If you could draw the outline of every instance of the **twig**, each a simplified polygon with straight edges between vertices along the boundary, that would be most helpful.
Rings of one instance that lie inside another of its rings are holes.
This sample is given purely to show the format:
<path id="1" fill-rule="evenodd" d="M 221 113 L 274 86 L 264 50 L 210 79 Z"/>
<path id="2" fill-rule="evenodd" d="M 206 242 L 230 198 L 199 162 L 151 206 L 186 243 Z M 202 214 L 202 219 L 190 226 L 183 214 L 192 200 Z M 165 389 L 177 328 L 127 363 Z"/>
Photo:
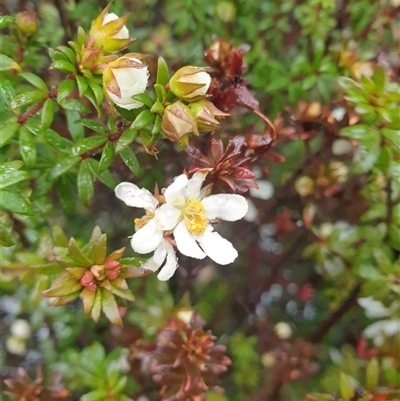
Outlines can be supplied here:
<path id="1" fill-rule="evenodd" d="M 348 311 L 355 305 L 361 288 L 361 284 L 359 282 L 352 290 L 349 295 L 336 310 L 331 313 L 327 319 L 320 324 L 316 332 L 310 337 L 309 341 L 315 344 L 321 342 L 324 337 L 335 324 L 342 318 L 344 314 Z"/>

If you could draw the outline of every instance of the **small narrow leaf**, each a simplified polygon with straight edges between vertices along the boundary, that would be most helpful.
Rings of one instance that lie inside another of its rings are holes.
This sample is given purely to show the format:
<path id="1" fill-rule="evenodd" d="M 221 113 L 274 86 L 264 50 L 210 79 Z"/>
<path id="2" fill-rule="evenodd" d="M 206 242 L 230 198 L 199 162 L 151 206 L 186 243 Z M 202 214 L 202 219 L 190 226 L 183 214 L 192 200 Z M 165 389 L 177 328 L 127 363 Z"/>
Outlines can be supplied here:
<path id="1" fill-rule="evenodd" d="M 118 140 L 115 147 L 115 152 L 118 153 L 122 150 L 128 146 L 136 139 L 138 132 L 137 130 L 132 128 L 127 128 L 129 129 L 126 129 Z"/>
<path id="2" fill-rule="evenodd" d="M 161 85 L 165 85 L 168 83 L 169 79 L 169 72 L 167 64 L 164 58 L 160 57 L 158 59 L 157 74 L 156 83 Z"/>
<path id="3" fill-rule="evenodd" d="M 25 79 L 32 85 L 38 89 L 39 89 L 44 92 L 48 92 L 48 88 L 45 82 L 38 76 L 32 73 L 28 72 L 23 72 L 19 74 L 19 75 Z"/>
<path id="4" fill-rule="evenodd" d="M 73 80 L 68 79 L 68 80 L 63 81 L 59 86 L 57 94 L 57 102 L 59 103 L 70 95 L 76 86 L 76 82 Z"/>
<path id="5" fill-rule="evenodd" d="M 91 172 L 89 168 L 86 159 L 81 163 L 78 174 L 77 179 L 78 192 L 79 198 L 83 204 L 88 205 L 92 200 L 94 196 L 94 188 L 92 176 Z"/>
<path id="6" fill-rule="evenodd" d="M 72 138 L 76 141 L 80 140 L 84 138 L 84 126 L 80 123 L 81 117 L 79 113 L 75 111 L 73 111 L 67 110 L 66 114 L 67 120 L 67 126 L 70 134 Z"/>
<path id="7" fill-rule="evenodd" d="M 69 242 L 68 239 L 63 231 L 59 225 L 55 224 L 52 227 L 52 231 L 53 239 L 55 246 L 62 247 L 67 247 Z"/>
<path id="8" fill-rule="evenodd" d="M 20 126 L 13 118 L 6 121 L 0 126 L 0 133 L 1 131 L 0 139 L 0 148 L 2 147 L 9 142 L 18 130 Z"/>
<path id="9" fill-rule="evenodd" d="M 366 373 L 366 387 L 369 392 L 374 393 L 375 393 L 376 389 L 378 385 L 379 377 L 379 363 L 377 359 L 376 358 L 372 358 L 368 363 Z"/>
<path id="10" fill-rule="evenodd" d="M 140 172 L 140 168 L 139 163 L 134 153 L 131 148 L 127 147 L 120 152 L 120 155 L 122 159 L 126 165 L 132 172 L 133 174 L 137 176 Z"/>
<path id="11" fill-rule="evenodd" d="M 90 119 L 82 119 L 78 121 L 80 123 L 92 130 L 100 134 L 105 135 L 106 133 L 106 131 L 102 124 L 97 121 Z"/>
<path id="12" fill-rule="evenodd" d="M 54 287 L 51 288 L 42 292 L 42 295 L 46 297 L 58 297 L 68 295 L 77 291 L 81 289 L 81 285 L 80 284 L 75 278 L 72 278 L 59 284 Z"/>
<path id="13" fill-rule="evenodd" d="M 72 168 L 81 160 L 79 156 L 74 156 L 76 157 L 66 157 L 56 164 L 51 170 L 49 174 L 49 180 L 53 180 L 58 177 L 70 170 Z"/>
<path id="14" fill-rule="evenodd" d="M 98 289 L 95 294 L 95 297 L 93 305 L 91 312 L 91 316 L 93 320 L 97 323 L 100 317 L 100 315 L 102 307 L 102 293 L 100 289 Z"/>
<path id="15" fill-rule="evenodd" d="M 90 249 L 89 253 L 89 257 L 94 263 L 95 264 L 102 264 L 104 261 L 106 254 L 107 236 L 106 234 L 102 234 L 96 241 L 94 241 Z"/>
<path id="16" fill-rule="evenodd" d="M 13 60 L 9 57 L 3 54 L 0 54 L 0 71 L 5 71 L 14 69 L 20 71 L 21 71 L 21 67 Z"/>
<path id="17" fill-rule="evenodd" d="M 106 185 L 108 187 L 113 190 L 117 184 L 117 183 L 114 177 L 108 169 L 105 170 L 101 172 L 98 171 L 98 166 L 99 162 L 98 161 L 91 158 L 88 161 L 91 169 L 93 173 L 99 181 Z"/>
<path id="18" fill-rule="evenodd" d="M 73 215 L 76 211 L 76 204 L 74 190 L 71 180 L 65 175 L 63 175 L 57 180 L 56 185 L 57 194 L 59 198 L 61 204 L 66 214 Z"/>
<path id="19" fill-rule="evenodd" d="M 11 109 L 16 109 L 20 107 L 26 106 L 33 103 L 39 102 L 39 101 L 44 99 L 48 95 L 44 92 L 40 91 L 27 91 L 18 95 L 14 98 L 10 104 Z"/>
<path id="20" fill-rule="evenodd" d="M 80 295 L 81 298 L 83 303 L 84 311 L 85 315 L 89 315 L 93 307 L 95 300 L 96 293 L 95 291 L 91 291 L 86 288 L 84 289 L 83 289 Z"/>
<path id="21" fill-rule="evenodd" d="M 80 112 L 81 113 L 90 113 L 91 109 L 87 106 L 77 99 L 64 99 L 59 103 L 61 107 L 62 107 L 67 110 Z"/>
<path id="22" fill-rule="evenodd" d="M 102 299 L 102 309 L 107 318 L 109 319 L 112 324 L 122 327 L 122 322 L 116 301 L 114 295 L 105 289 L 101 287 Z"/>
<path id="23" fill-rule="evenodd" d="M 30 174 L 26 171 L 14 170 L 10 170 L 12 171 L 0 172 L 0 189 L 3 189 L 7 187 L 15 184 L 21 181 L 26 180 L 30 178 Z"/>
<path id="24" fill-rule="evenodd" d="M 58 45 L 57 50 L 63 54 L 68 58 L 71 63 L 74 63 L 76 59 L 76 55 L 74 51 L 70 48 L 66 46 L 59 46 Z"/>
<path id="25" fill-rule="evenodd" d="M 58 134 L 58 133 L 51 129 L 48 129 L 43 133 L 43 137 L 48 144 L 57 150 L 64 153 L 68 151 L 71 147 L 71 142 L 66 139 Z"/>
<path id="26" fill-rule="evenodd" d="M 104 93 L 102 87 L 94 80 L 92 79 L 88 81 L 89 86 L 92 90 L 93 92 L 98 106 L 101 106 L 102 103 L 104 98 Z"/>
<path id="27" fill-rule="evenodd" d="M 20 148 L 21 155 L 24 162 L 27 167 L 33 167 L 36 163 L 36 155 L 37 157 L 35 142 L 33 137 L 31 133 L 27 128 L 23 126 L 20 131 L 20 136 L 19 140 Z"/>
<path id="28" fill-rule="evenodd" d="M 88 88 L 88 84 L 87 80 L 83 76 L 77 75 L 76 76 L 76 80 L 78 87 L 79 92 L 79 96 L 83 97 Z"/>
<path id="29" fill-rule="evenodd" d="M 98 172 L 100 173 L 107 169 L 111 164 L 113 160 L 115 153 L 115 149 L 114 144 L 110 141 L 108 142 L 107 142 L 103 149 L 102 155 L 98 166 Z"/>
<path id="30" fill-rule="evenodd" d="M 69 255 L 79 266 L 85 267 L 89 267 L 93 265 L 93 262 L 85 255 L 83 253 L 77 244 L 74 238 L 71 238 L 68 245 Z"/>
<path id="31" fill-rule="evenodd" d="M 44 130 L 49 129 L 53 121 L 54 115 L 54 104 L 52 100 L 53 99 L 47 99 L 44 104 L 43 108 L 42 109 L 42 114 L 41 118 L 42 128 Z"/>
<path id="32" fill-rule="evenodd" d="M 77 142 L 72 148 L 72 153 L 74 156 L 78 155 L 82 155 L 83 153 L 90 152 L 93 154 L 99 151 L 99 147 L 100 147 L 107 142 L 107 138 L 103 136 L 95 135 L 97 136 L 93 136 L 85 138 Z"/>
<path id="33" fill-rule="evenodd" d="M 70 63 L 72 62 L 61 60 L 57 60 L 52 62 L 48 69 L 56 69 L 61 71 L 62 72 L 66 73 L 73 72 L 71 73 L 76 73 L 76 70 L 75 66 Z"/>
<path id="34" fill-rule="evenodd" d="M 148 125 L 152 123 L 155 118 L 155 115 L 150 112 L 150 110 L 143 110 L 143 111 L 139 113 L 139 114 L 131 124 L 131 128 L 136 129 L 146 128 Z"/>

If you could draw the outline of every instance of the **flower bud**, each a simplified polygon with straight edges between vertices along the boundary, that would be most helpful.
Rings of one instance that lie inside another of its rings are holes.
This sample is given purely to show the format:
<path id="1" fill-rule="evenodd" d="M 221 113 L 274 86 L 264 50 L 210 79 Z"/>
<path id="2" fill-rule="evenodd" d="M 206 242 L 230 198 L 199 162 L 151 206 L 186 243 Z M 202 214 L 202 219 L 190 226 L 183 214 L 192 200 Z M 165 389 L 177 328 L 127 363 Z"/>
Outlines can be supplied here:
<path id="1" fill-rule="evenodd" d="M 101 73 L 102 69 L 110 62 L 118 58 L 118 55 L 112 55 L 104 56 L 103 49 L 98 49 L 94 47 L 86 47 L 82 46 L 81 50 L 77 51 L 76 60 L 77 60 L 77 64 L 82 74 L 86 76 L 87 72 L 92 73 Z"/>
<path id="2" fill-rule="evenodd" d="M 188 101 L 196 101 L 204 98 L 211 84 L 211 76 L 206 72 L 206 68 L 187 66 L 178 70 L 171 78 L 169 82 L 170 90 L 178 97 Z"/>
<path id="3" fill-rule="evenodd" d="M 206 100 L 202 100 L 195 103 L 190 104 L 189 108 L 196 120 L 197 125 L 199 132 L 209 132 L 214 130 L 219 127 L 219 122 L 216 118 L 222 118 L 230 115 L 223 112 L 216 107 L 212 102 Z"/>
<path id="4" fill-rule="evenodd" d="M 94 276 L 91 271 L 87 270 L 83 275 L 79 282 L 81 285 L 89 290 L 94 292 L 97 288 L 97 284 L 95 279 Z"/>
<path id="5" fill-rule="evenodd" d="M 104 70 L 103 75 L 103 85 L 110 100 L 118 106 L 127 110 L 136 109 L 142 107 L 143 103 L 133 99 L 131 97 L 145 92 L 148 82 L 149 76 L 148 67 L 135 57 L 129 57 L 129 53 L 128 55 L 121 57 L 116 60 L 109 63 Z"/>
<path id="6" fill-rule="evenodd" d="M 120 274 L 121 270 L 121 263 L 118 263 L 120 262 L 113 260 L 109 260 L 111 261 L 107 261 L 104 263 L 105 273 L 105 277 L 109 280 L 113 280 L 117 278 Z"/>
<path id="7" fill-rule="evenodd" d="M 16 16 L 16 24 L 19 30 L 23 33 L 28 36 L 30 36 L 36 32 L 38 28 L 38 22 L 37 15 L 35 12 L 31 11 L 25 11 L 18 13 Z"/>
<path id="8" fill-rule="evenodd" d="M 93 45 L 97 48 L 103 48 L 105 52 L 114 53 L 118 52 L 124 49 L 136 39 L 129 39 L 129 32 L 125 24 L 130 14 L 128 14 L 120 18 L 115 13 L 108 13 L 110 3 L 93 22 L 89 33 L 91 38 L 94 40 Z"/>
<path id="9" fill-rule="evenodd" d="M 166 137 L 167 137 L 172 141 L 176 141 L 186 145 L 188 144 L 188 134 L 192 132 L 196 135 L 199 135 L 196 123 L 188 107 L 180 102 L 176 102 L 166 107 L 164 113 L 162 121 L 162 130 Z"/>

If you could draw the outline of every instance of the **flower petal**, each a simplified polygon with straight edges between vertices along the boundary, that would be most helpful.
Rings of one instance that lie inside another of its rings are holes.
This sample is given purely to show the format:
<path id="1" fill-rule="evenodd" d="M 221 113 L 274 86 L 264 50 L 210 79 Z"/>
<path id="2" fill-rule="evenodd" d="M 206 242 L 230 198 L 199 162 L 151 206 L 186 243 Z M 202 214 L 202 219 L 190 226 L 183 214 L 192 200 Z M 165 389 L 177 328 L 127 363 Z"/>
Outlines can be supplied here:
<path id="1" fill-rule="evenodd" d="M 212 220 L 217 218 L 228 221 L 235 221 L 240 219 L 244 217 L 248 209 L 248 205 L 246 200 L 243 196 L 232 194 L 217 194 L 206 197 L 202 201 L 202 203 L 205 207 L 208 219 Z"/>
<path id="2" fill-rule="evenodd" d="M 178 266 L 178 263 L 176 255 L 174 250 L 172 246 L 168 241 L 164 241 L 165 246 L 167 253 L 166 263 L 165 264 L 162 268 L 157 277 L 158 277 L 159 280 L 164 281 L 168 280 L 172 277 L 176 270 Z"/>
<path id="3" fill-rule="evenodd" d="M 219 233 L 213 232 L 211 226 L 209 230 L 208 228 L 205 233 L 200 236 L 196 236 L 195 238 L 199 243 L 205 253 L 213 260 L 218 264 L 225 265 L 231 263 L 235 260 L 238 255 L 238 253 L 231 243 L 227 240 L 222 237 Z"/>
<path id="4" fill-rule="evenodd" d="M 167 188 L 166 189 L 163 195 L 164 195 L 167 203 L 175 204 L 176 205 L 180 205 L 184 200 L 184 190 L 188 182 L 188 177 L 184 174 L 181 175 L 175 178 L 174 182 Z"/>
<path id="5" fill-rule="evenodd" d="M 142 268 L 150 270 L 154 272 L 158 270 L 165 260 L 165 259 L 167 255 L 167 250 L 165 246 L 165 241 L 163 241 L 156 249 L 152 257 L 147 260 L 141 267 Z"/>
<path id="6" fill-rule="evenodd" d="M 143 188 L 141 189 L 134 184 L 126 182 L 121 182 L 115 189 L 115 193 L 118 198 L 125 202 L 128 206 L 147 209 L 145 210 L 155 211 L 158 201 L 147 189 Z"/>
<path id="7" fill-rule="evenodd" d="M 196 172 L 188 182 L 186 186 L 186 190 L 185 192 L 186 198 L 199 199 L 200 197 L 200 193 L 201 187 L 205 179 L 206 179 L 207 173 L 197 172 Z"/>
<path id="8" fill-rule="evenodd" d="M 159 246 L 163 239 L 163 232 L 157 228 L 154 219 L 151 219 L 146 225 L 141 228 L 132 236 L 131 241 L 131 245 L 134 251 L 143 254 L 145 254 L 153 251 Z"/>
<path id="9" fill-rule="evenodd" d="M 154 217 L 156 224 L 159 229 L 166 230 L 173 230 L 178 223 L 181 216 L 181 211 L 177 208 L 171 205 L 165 204 L 158 208 Z"/>
<path id="10" fill-rule="evenodd" d="M 180 252 L 185 255 L 193 258 L 202 259 L 206 257 L 206 255 L 200 248 L 193 237 L 189 232 L 186 227 L 185 223 L 182 221 L 176 227 L 173 232 L 177 247 Z"/>

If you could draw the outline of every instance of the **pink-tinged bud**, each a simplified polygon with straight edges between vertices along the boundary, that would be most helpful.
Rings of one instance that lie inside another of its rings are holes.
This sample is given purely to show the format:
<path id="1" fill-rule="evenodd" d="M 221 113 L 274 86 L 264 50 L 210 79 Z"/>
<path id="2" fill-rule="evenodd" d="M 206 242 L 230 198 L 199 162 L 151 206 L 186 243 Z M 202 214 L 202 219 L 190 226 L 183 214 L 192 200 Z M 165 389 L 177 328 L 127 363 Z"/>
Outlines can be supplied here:
<path id="1" fill-rule="evenodd" d="M 18 29 L 23 33 L 28 36 L 30 36 L 36 32 L 38 28 L 38 20 L 37 15 L 35 12 L 31 11 L 25 11 L 18 13 L 16 16 L 16 24 Z"/>
<path id="2" fill-rule="evenodd" d="M 199 100 L 205 97 L 211 83 L 211 76 L 206 72 L 206 68 L 187 66 L 178 70 L 170 79 L 169 84 L 170 90 L 178 97 L 190 102 Z"/>
<path id="3" fill-rule="evenodd" d="M 199 135 L 197 127 L 195 120 L 187 106 L 180 102 L 176 102 L 166 107 L 164 113 L 162 121 L 162 130 L 166 137 L 167 137 L 172 141 L 180 142 L 184 145 L 188 145 L 188 134 L 193 132 L 195 135 Z"/>
<path id="4" fill-rule="evenodd" d="M 118 261 L 112 260 L 104 262 L 105 273 L 105 277 L 110 281 L 115 279 L 120 275 L 121 269 L 121 265 Z"/>
<path id="5" fill-rule="evenodd" d="M 144 93 L 148 84 L 149 74 L 148 67 L 137 58 L 128 56 L 128 55 L 121 57 L 116 60 L 109 63 L 104 70 L 103 75 L 103 85 L 107 95 L 112 102 L 118 106 L 127 110 L 136 109 L 142 107 L 143 103 L 133 99 L 132 96 Z"/>
<path id="6" fill-rule="evenodd" d="M 124 49 L 136 39 L 129 39 L 129 32 L 125 24 L 130 15 L 130 13 L 120 18 L 115 13 L 108 13 L 110 3 L 93 22 L 89 33 L 91 38 L 94 39 L 94 46 L 97 48 L 103 48 L 105 52 L 114 53 L 118 52 Z"/>
<path id="7" fill-rule="evenodd" d="M 80 70 L 85 76 L 85 72 L 96 73 L 101 73 L 102 69 L 105 68 L 105 65 L 112 61 L 116 60 L 119 56 L 113 55 L 104 56 L 103 50 L 92 47 L 82 47 L 82 49 L 78 51 L 76 58 L 78 66 Z"/>
<path id="8" fill-rule="evenodd" d="M 223 112 L 217 108 L 214 104 L 209 101 L 205 100 L 200 101 L 195 103 L 190 104 L 189 107 L 193 115 L 196 119 L 196 121 L 199 132 L 209 132 L 214 130 L 219 127 L 219 122 L 216 118 L 223 118 L 229 116 L 229 114 Z"/>
<path id="9" fill-rule="evenodd" d="M 79 282 L 81 285 L 89 290 L 94 292 L 97 288 L 97 284 L 94 275 L 90 272 L 92 271 L 86 270 Z"/>

